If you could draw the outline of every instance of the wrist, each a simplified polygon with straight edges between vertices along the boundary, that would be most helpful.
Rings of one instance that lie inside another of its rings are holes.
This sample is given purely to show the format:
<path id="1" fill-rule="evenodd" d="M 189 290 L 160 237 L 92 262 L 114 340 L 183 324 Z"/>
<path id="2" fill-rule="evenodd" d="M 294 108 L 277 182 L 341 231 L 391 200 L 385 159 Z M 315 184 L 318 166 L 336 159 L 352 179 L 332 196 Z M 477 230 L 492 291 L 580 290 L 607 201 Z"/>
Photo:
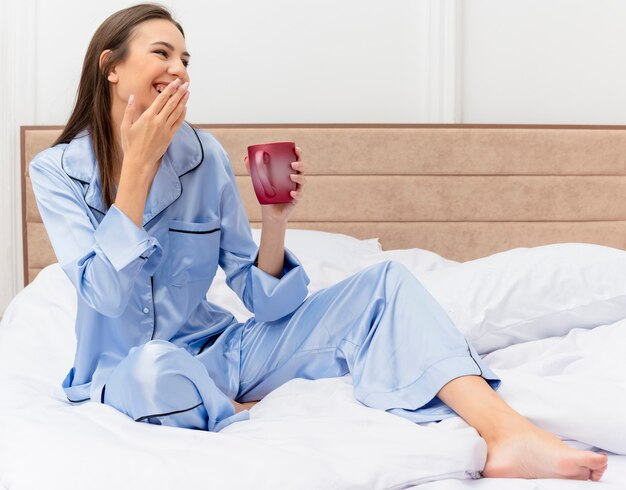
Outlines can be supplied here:
<path id="1" fill-rule="evenodd" d="M 120 178 L 114 203 L 117 208 L 126 215 L 140 228 L 142 227 L 143 215 L 148 194 L 152 183 L 153 177 L 138 169 L 129 166 L 123 167 L 120 174 Z M 129 163 L 125 159 L 124 164 Z"/>
<path id="2" fill-rule="evenodd" d="M 263 227 L 269 226 L 276 229 L 286 229 L 288 221 L 287 217 L 282 214 L 272 213 L 266 206 L 262 206 L 262 223 Z"/>
<path id="3" fill-rule="evenodd" d="M 287 229 L 287 223 L 282 221 L 263 220 L 262 223 L 261 230 L 260 245 L 269 249 L 275 249 L 280 246 L 284 247 L 284 243 Z"/>
<path id="4" fill-rule="evenodd" d="M 129 182 L 133 187 L 138 186 L 146 186 L 149 188 L 154 177 L 153 169 L 144 164 L 138 164 L 136 160 L 124 158 L 120 174 L 120 184 L 124 181 Z"/>

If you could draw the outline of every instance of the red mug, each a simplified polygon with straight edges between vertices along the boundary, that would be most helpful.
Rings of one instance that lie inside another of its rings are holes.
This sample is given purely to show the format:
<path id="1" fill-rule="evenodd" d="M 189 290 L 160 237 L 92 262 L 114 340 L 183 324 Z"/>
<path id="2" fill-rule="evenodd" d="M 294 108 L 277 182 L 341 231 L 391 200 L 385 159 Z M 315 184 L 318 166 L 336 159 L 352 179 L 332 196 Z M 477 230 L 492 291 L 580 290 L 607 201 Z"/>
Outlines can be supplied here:
<path id="1" fill-rule="evenodd" d="M 276 142 L 270 143 L 253 145 L 248 147 L 248 155 L 253 186 L 258 200 L 260 204 L 272 204 L 293 202 L 289 191 L 296 190 L 296 183 L 291 180 L 290 175 L 297 172 L 291 166 L 292 162 L 297 161 L 294 142 Z"/>

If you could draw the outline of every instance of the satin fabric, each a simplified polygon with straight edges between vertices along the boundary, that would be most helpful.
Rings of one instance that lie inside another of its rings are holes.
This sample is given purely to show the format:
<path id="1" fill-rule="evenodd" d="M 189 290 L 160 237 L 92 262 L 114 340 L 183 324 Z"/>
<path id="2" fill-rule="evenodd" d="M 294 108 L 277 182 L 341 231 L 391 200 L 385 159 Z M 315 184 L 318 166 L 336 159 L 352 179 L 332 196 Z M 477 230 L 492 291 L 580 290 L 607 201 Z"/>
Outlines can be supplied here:
<path id="1" fill-rule="evenodd" d="M 399 263 L 388 261 L 370 267 L 329 288 L 319 291 L 310 297 L 292 314 L 273 322 L 259 322 L 253 318 L 244 325 L 241 344 L 241 366 L 238 399 L 244 401 L 259 400 L 284 383 L 294 378 L 314 379 L 339 376 L 351 373 L 356 398 L 367 406 L 383 409 L 418 423 L 440 420 L 456 414 L 435 396 L 448 381 L 464 375 L 478 375 L 484 377 L 493 388 L 498 388 L 500 381 L 463 337 L 442 308 L 406 267 Z"/>
<path id="2" fill-rule="evenodd" d="M 140 229 L 114 205 L 107 210 L 103 202 L 99 174 L 90 135 L 85 130 L 68 144 L 61 144 L 39 153 L 30 164 L 30 174 L 39 209 L 58 260 L 77 290 L 76 358 L 62 385 L 69 400 L 77 404 L 89 400 L 106 403 L 138 421 L 215 431 L 249 417 L 248 410 L 235 414 L 230 399 L 257 400 L 293 377 L 318 378 L 353 373 L 356 398 L 371 406 L 388 410 L 416 421 L 441 419 L 453 413 L 433 396 L 448 381 L 463 374 L 481 374 L 496 387 L 498 380 L 482 363 L 439 306 L 412 275 L 397 263 L 374 267 L 305 300 L 309 279 L 295 256 L 286 249 L 283 274 L 280 280 L 255 267 L 257 252 L 226 152 L 212 135 L 183 124 L 165 153 L 149 193 Z M 242 325 L 228 311 L 205 300 L 218 265 L 226 271 L 227 283 L 255 316 Z"/>
<path id="3" fill-rule="evenodd" d="M 85 130 L 68 144 L 61 144 L 40 153 L 31 162 L 29 170 L 39 210 L 58 260 L 77 290 L 76 351 L 74 363 L 62 385 L 69 400 L 77 403 L 88 400 L 103 401 L 103 388 L 113 369 L 129 355 L 131 349 L 154 340 L 166 341 L 196 356 L 210 340 L 237 322 L 227 310 L 206 301 L 206 294 L 218 265 L 224 269 L 228 284 L 259 319 L 270 320 L 280 318 L 294 310 L 306 298 L 308 278 L 296 258 L 286 250 L 283 276 L 279 280 L 255 267 L 257 252 L 227 155 L 212 135 L 183 124 L 164 155 L 147 198 L 141 229 L 113 205 L 107 211 L 103 201 L 99 174 L 90 135 Z M 216 388 L 204 390 L 211 419 L 209 428 L 234 415 L 234 408 L 228 399 L 236 395 L 238 387 L 239 348 L 234 344 L 227 354 L 228 368 L 212 380 Z"/>

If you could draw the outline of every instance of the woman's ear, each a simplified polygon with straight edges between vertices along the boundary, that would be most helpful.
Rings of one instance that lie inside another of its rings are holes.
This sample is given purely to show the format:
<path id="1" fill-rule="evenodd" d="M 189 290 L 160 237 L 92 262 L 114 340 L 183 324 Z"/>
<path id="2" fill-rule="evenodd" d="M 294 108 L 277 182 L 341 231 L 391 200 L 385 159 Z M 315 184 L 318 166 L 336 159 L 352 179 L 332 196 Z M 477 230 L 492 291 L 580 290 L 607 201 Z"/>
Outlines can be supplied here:
<path id="1" fill-rule="evenodd" d="M 102 70 L 108 58 L 112 53 L 111 49 L 107 49 L 102 52 L 99 59 L 99 64 L 100 70 Z M 118 76 L 114 66 L 113 69 L 107 74 L 107 78 L 109 82 L 114 83 L 118 82 Z"/>

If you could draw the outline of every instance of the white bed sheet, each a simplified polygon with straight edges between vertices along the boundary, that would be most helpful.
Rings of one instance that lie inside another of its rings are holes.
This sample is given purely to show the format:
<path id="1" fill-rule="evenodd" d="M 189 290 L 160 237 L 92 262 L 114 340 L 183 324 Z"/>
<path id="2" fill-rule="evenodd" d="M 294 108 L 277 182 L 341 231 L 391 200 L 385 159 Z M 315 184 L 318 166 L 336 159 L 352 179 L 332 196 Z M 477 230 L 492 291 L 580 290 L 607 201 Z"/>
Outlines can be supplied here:
<path id="1" fill-rule="evenodd" d="M 92 403 L 70 407 L 59 384 L 71 365 L 75 344 L 74 334 L 75 292 L 57 263 L 43 270 L 33 284 L 24 289 L 10 304 L 0 324 L 0 484 L 8 490 L 61 488 L 66 489 L 150 488 L 154 489 L 209 488 L 388 489 L 415 488 L 427 490 L 454 489 L 538 489 L 626 488 L 626 450 L 626 356 L 622 355 L 626 341 L 626 320 L 588 330 L 575 329 L 566 336 L 529 341 L 492 352 L 485 359 L 504 380 L 500 393 L 511 405 L 539 425 L 582 447 L 598 447 L 613 452 L 603 484 L 557 480 L 471 480 L 484 465 L 486 447 L 483 440 L 459 418 L 422 426 L 393 415 L 363 406 L 354 399 L 350 377 L 311 381 L 295 379 L 279 388 L 251 409 L 251 420 L 231 425 L 218 434 L 136 423 L 108 406 Z M 370 263 L 391 258 L 402 261 L 414 272 L 443 267 L 455 267 L 455 263 L 421 250 L 384 252 L 369 242 L 362 251 L 362 262 L 326 263 L 302 250 L 297 250 L 316 288 L 335 281 Z M 240 317 L 248 316 L 228 295 L 219 279 L 209 295 L 234 309 Z"/>

